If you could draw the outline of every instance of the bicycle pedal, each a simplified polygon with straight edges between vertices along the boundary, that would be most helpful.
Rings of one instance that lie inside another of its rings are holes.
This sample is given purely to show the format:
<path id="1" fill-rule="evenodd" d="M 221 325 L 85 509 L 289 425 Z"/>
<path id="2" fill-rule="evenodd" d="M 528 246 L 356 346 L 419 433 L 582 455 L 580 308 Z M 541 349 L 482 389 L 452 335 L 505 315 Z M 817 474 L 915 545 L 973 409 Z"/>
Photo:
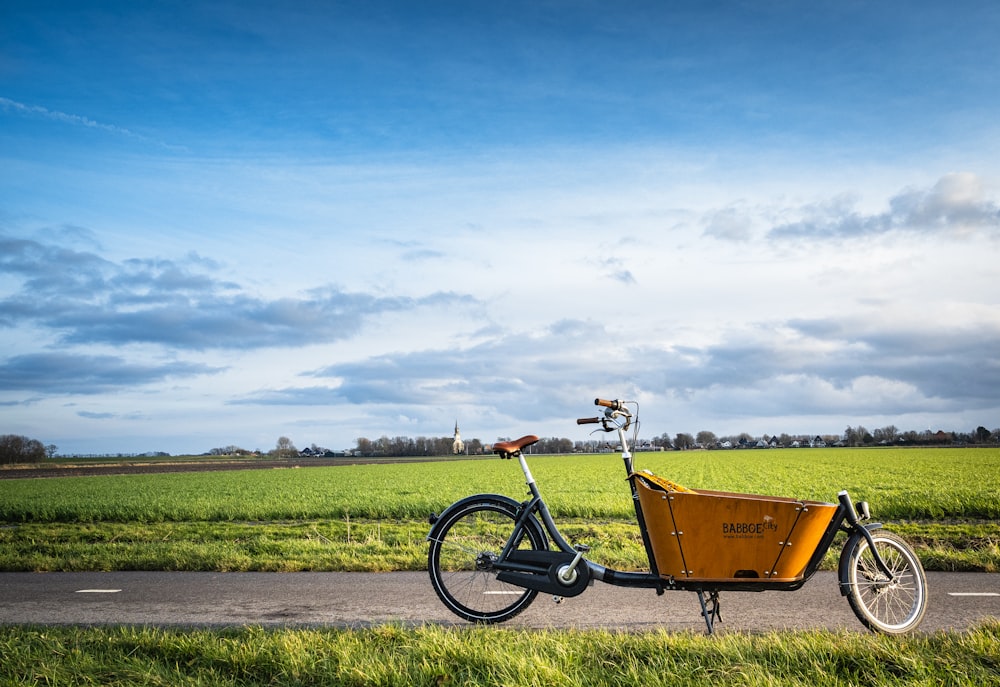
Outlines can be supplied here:
<path id="1" fill-rule="evenodd" d="M 578 552 L 585 553 L 590 551 L 590 547 L 586 545 L 582 544 L 574 544 L 574 550 Z"/>

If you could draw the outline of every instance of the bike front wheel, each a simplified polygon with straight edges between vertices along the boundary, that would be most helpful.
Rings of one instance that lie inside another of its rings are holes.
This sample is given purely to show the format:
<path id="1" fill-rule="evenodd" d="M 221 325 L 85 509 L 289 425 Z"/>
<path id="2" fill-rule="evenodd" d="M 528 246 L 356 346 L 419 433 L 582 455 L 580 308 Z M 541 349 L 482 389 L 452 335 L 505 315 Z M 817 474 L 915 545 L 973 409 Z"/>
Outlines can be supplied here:
<path id="1" fill-rule="evenodd" d="M 451 513 L 445 513 L 432 531 L 428 556 L 428 568 L 432 584 L 438 596 L 452 612 L 471 622 L 494 623 L 506 621 L 524 610 L 536 598 L 537 592 L 497 580 L 495 564 L 508 541 L 515 532 L 517 514 L 514 505 L 498 499 L 486 498 L 471 502 Z M 544 536 L 538 526 L 531 528 L 530 524 L 518 534 L 515 548 L 541 550 L 547 549 Z"/>
<path id="2" fill-rule="evenodd" d="M 851 537 L 842 555 L 847 556 L 846 579 L 840 581 L 848 585 L 847 599 L 852 609 L 861 622 L 871 630 L 891 634 L 902 634 L 915 628 L 922 620 L 927 604 L 927 586 L 923 567 L 910 546 L 900 537 L 890 532 L 875 530 L 871 534 L 875 547 L 893 576 L 891 581 L 877 564 L 868 541 L 862 536 Z"/>

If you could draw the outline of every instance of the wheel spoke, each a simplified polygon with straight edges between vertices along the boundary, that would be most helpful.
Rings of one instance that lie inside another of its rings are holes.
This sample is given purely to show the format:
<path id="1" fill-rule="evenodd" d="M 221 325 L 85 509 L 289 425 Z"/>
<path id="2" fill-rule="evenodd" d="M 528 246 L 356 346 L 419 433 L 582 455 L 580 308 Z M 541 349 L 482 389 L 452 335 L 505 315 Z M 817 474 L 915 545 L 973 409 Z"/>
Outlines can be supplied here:
<path id="1" fill-rule="evenodd" d="M 441 546 L 451 550 L 459 551 L 475 558 L 480 552 L 473 546 L 450 540 L 444 541 L 446 540 L 429 539 L 429 541 L 434 542 Z"/>

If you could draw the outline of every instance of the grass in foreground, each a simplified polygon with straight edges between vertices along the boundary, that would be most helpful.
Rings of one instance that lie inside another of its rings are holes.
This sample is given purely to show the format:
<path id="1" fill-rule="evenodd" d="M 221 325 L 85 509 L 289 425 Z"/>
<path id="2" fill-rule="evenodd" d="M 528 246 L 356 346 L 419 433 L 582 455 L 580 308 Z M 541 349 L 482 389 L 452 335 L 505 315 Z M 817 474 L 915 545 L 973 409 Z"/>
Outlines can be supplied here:
<path id="1" fill-rule="evenodd" d="M 127 627 L 105 628 L 56 628 L 0 627 L 0 683 L 8 685 L 74 684 L 129 685 L 430 685 L 645 685 L 809 685 L 1000 685 L 1000 622 L 993 621 L 967 632 L 895 637 L 839 632 L 697 635 L 686 633 L 647 632 L 634 634 L 603 631 L 533 631 L 486 628 L 449 629 L 435 626 L 406 629 L 394 625 L 360 630 L 318 629 L 281 629 L 181 630 Z"/>

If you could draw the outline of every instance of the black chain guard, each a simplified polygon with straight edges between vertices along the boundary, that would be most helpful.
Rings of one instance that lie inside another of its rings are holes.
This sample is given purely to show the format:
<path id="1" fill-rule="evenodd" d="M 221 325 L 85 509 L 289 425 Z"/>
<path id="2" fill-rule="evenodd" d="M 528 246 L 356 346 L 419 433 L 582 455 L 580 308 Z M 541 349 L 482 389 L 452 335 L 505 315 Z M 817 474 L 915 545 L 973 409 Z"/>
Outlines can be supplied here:
<path id="1" fill-rule="evenodd" d="M 576 579 L 568 586 L 558 578 L 559 569 L 572 563 L 575 554 L 557 551 L 519 550 L 511 553 L 504 562 L 497 562 L 496 568 L 501 569 L 496 578 L 503 582 L 549 594 L 565 597 L 580 595 L 590 583 L 590 572 L 585 560 L 581 559 L 576 568 Z M 503 570 L 506 562 L 518 565 L 519 570 Z"/>

